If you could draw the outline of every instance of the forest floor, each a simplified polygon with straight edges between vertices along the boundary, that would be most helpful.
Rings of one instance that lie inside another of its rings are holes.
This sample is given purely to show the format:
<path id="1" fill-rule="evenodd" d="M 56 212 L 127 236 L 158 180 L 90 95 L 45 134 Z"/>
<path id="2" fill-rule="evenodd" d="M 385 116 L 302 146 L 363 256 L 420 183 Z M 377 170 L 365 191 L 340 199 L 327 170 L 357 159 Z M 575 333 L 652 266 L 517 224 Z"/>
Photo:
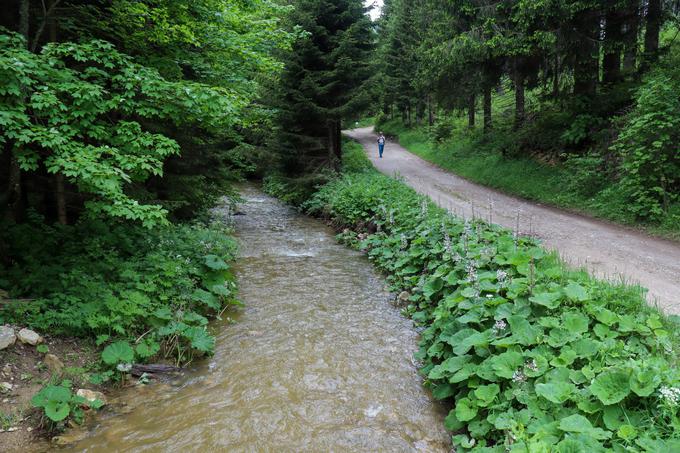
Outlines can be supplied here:
<path id="1" fill-rule="evenodd" d="M 428 196 L 441 206 L 460 216 L 480 218 L 540 239 L 547 248 L 555 250 L 571 265 L 585 267 L 597 276 L 614 280 L 623 280 L 649 289 L 647 296 L 650 304 L 658 305 L 666 314 L 680 314 L 680 299 L 676 298 L 680 291 L 680 244 L 664 239 L 654 238 L 629 228 L 510 196 L 474 183 L 431 164 L 412 154 L 397 143 L 387 141 L 383 159 L 378 158 L 376 139 L 372 126 L 345 131 L 346 135 L 362 144 L 374 166 L 380 171 L 389 175 L 397 175 L 417 191 Z"/>

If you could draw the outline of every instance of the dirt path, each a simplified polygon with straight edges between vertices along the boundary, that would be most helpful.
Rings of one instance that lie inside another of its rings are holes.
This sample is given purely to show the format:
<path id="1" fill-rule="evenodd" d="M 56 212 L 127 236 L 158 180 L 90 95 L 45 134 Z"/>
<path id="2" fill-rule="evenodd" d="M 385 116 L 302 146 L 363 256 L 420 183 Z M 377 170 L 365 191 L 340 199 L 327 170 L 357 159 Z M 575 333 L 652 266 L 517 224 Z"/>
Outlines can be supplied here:
<path id="1" fill-rule="evenodd" d="M 674 242 L 650 237 L 619 226 L 512 197 L 470 182 L 465 179 L 441 169 L 419 158 L 393 142 L 387 142 L 383 159 L 378 158 L 376 139 L 371 127 L 345 131 L 346 135 L 360 142 L 367 152 L 369 157 L 378 170 L 389 175 L 400 174 L 410 186 L 456 214 L 468 217 L 474 215 L 515 230 L 519 213 L 519 232 L 538 236 L 548 248 L 555 249 L 571 264 L 585 266 L 600 277 L 624 279 L 628 282 L 638 283 L 649 289 L 648 298 L 651 304 L 657 303 L 668 314 L 680 314 L 680 245 Z"/>

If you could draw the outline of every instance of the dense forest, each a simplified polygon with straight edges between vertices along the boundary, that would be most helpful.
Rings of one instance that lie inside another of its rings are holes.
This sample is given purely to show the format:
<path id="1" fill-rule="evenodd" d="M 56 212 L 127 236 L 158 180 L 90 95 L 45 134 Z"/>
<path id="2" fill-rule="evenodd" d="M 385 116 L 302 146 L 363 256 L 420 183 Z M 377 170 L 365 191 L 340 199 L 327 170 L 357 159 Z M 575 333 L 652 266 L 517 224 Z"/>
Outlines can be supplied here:
<path id="1" fill-rule="evenodd" d="M 427 143 L 439 149 L 421 153 L 428 159 L 472 179 L 532 198 L 589 212 L 626 223 L 647 222 L 663 232 L 677 235 L 680 162 L 677 151 L 680 77 L 677 71 L 680 54 L 677 38 L 677 2 L 656 1 L 555 1 L 539 2 L 427 1 L 387 0 L 379 24 L 379 47 L 374 60 L 377 75 L 373 89 L 381 105 L 373 110 L 381 128 L 414 143 Z M 515 174 L 518 167 L 526 176 Z"/>
<path id="2" fill-rule="evenodd" d="M 677 451 L 680 428 L 680 374 L 677 368 L 678 320 L 648 305 L 640 288 L 602 281 L 568 266 L 537 241 L 478 219 L 459 219 L 408 188 L 402 180 L 377 174 L 360 146 L 341 134 L 361 119 L 408 144 L 417 141 L 420 155 L 446 168 L 521 195 L 672 234 L 680 230 L 680 56 L 678 3 L 660 0 L 564 0 L 560 1 L 386 0 L 376 21 L 361 0 L 10 0 L 0 12 L 0 354 L 4 361 L 20 327 L 34 329 L 52 340 L 74 339 L 87 354 L 87 367 L 53 370 L 47 364 L 48 346 L 21 339 L 24 351 L 52 373 L 31 401 L 44 432 L 54 434 L 83 421 L 85 411 L 102 403 L 76 394 L 77 386 L 128 386 L 135 366 L 153 365 L 177 370 L 215 351 L 211 320 L 229 320 L 230 310 L 240 307 L 233 264 L 238 249 L 231 221 L 239 203 L 238 184 L 249 178 L 261 182 L 264 190 L 341 230 L 339 240 L 369 256 L 422 334 L 417 358 L 426 388 L 449 409 L 444 422 L 457 451 Z M 20 416 L 1 412 L 3 426 Z"/>

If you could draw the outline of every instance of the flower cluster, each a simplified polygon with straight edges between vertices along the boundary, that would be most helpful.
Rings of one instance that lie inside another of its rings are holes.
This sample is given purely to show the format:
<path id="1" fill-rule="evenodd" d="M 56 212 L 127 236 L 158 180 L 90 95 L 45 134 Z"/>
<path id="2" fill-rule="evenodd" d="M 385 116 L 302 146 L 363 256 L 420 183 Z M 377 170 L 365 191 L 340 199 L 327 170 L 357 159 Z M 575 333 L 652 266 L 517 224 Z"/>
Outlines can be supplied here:
<path id="1" fill-rule="evenodd" d="M 507 328 L 507 324 L 503 319 L 496 321 L 492 329 L 493 329 L 495 333 L 499 333 Z"/>
<path id="2" fill-rule="evenodd" d="M 523 372 L 524 371 L 517 369 L 513 374 L 512 378 L 513 382 L 520 383 L 526 382 L 527 378 Z"/>
<path id="3" fill-rule="evenodd" d="M 680 388 L 674 387 L 662 386 L 659 391 L 661 397 L 667 405 L 673 406 L 677 405 L 680 401 Z"/>

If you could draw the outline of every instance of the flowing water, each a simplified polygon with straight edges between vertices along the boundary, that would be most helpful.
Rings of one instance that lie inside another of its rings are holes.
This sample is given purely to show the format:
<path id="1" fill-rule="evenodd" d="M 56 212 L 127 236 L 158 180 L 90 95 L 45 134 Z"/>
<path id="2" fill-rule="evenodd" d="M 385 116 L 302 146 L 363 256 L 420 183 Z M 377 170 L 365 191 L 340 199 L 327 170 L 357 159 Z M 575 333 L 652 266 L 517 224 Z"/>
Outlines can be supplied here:
<path id="1" fill-rule="evenodd" d="M 390 296 L 383 288 L 383 282 L 362 255 L 336 243 L 332 232 L 319 222 L 301 215 L 248 185 L 242 189 L 245 201 L 235 219 L 241 253 L 237 265 L 241 298 L 246 307 L 236 317 L 238 323 L 219 325 L 215 355 L 208 362 L 200 363 L 173 385 L 151 385 L 122 396 L 126 412 L 100 419 L 92 434 L 72 447 L 74 451 L 104 452 L 121 451 L 292 451 L 448 451 L 449 446 L 443 426 L 444 410 L 425 392 L 412 359 L 418 334 L 390 303 Z"/>

